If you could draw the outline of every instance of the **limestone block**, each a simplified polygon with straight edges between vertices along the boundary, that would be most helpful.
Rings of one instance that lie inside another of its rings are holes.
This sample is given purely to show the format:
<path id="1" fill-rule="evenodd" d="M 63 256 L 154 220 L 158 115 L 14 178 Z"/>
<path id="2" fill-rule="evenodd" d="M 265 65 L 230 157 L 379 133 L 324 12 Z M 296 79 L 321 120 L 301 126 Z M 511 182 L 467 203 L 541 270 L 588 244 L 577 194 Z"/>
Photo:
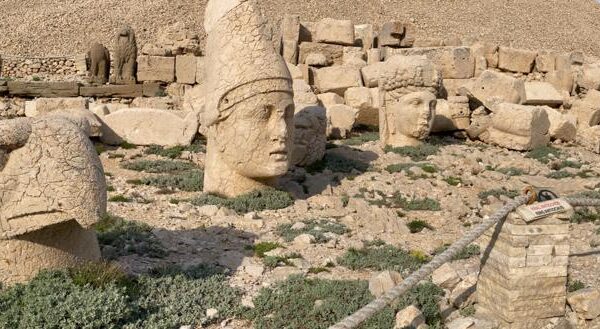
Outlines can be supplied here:
<path id="1" fill-rule="evenodd" d="M 292 154 L 292 164 L 299 166 L 307 166 L 320 160 L 324 157 L 326 149 L 327 139 L 327 117 L 325 108 L 318 106 L 297 104 L 294 119 L 294 148 Z"/>
<path id="2" fill-rule="evenodd" d="M 360 70 L 354 67 L 342 66 L 334 66 L 332 67 L 327 67 L 316 70 L 315 75 L 315 85 L 319 92 L 323 93 L 328 92 L 333 92 L 339 95 L 343 95 L 348 88 L 362 86 L 362 82 Z"/>
<path id="3" fill-rule="evenodd" d="M 282 39 L 282 55 L 285 61 L 294 65 L 298 63 L 298 46 L 300 38 L 300 19 L 299 15 L 294 15 L 286 14 L 283 18 L 281 25 Z"/>
<path id="4" fill-rule="evenodd" d="M 596 319 L 600 314 L 600 290 L 593 288 L 587 288 L 573 292 L 568 295 L 568 302 L 569 304 L 577 314 L 578 317 L 582 319 L 591 320 Z"/>
<path id="5" fill-rule="evenodd" d="M 80 95 L 84 97 L 109 97 L 128 98 L 141 97 L 143 94 L 143 85 L 139 84 L 130 84 L 126 85 L 104 85 L 98 86 L 80 87 Z"/>
<path id="6" fill-rule="evenodd" d="M 499 47 L 499 59 L 498 68 L 507 71 L 524 73 L 528 74 L 532 71 L 535 60 L 537 56 L 537 52 L 533 51 L 512 48 L 506 47 Z"/>
<path id="7" fill-rule="evenodd" d="M 373 296 L 378 297 L 382 296 L 388 291 L 403 282 L 402 274 L 390 270 L 381 272 L 374 276 L 369 280 L 369 290 Z"/>
<path id="8" fill-rule="evenodd" d="M 400 311 L 396 315 L 396 317 L 394 329 L 413 328 L 418 328 L 425 324 L 425 318 L 421 311 L 413 305 L 411 305 L 406 308 Z"/>
<path id="9" fill-rule="evenodd" d="M 472 327 L 475 323 L 475 322 L 472 318 L 468 317 L 466 318 L 459 318 L 454 320 L 447 324 L 447 328 L 450 329 L 465 329 L 472 328 Z"/>
<path id="10" fill-rule="evenodd" d="M 206 58 L 204 57 L 196 57 L 196 75 L 195 73 L 196 79 L 196 83 L 200 84 L 205 82 L 206 75 L 206 67 L 205 69 L 206 62 Z"/>
<path id="11" fill-rule="evenodd" d="M 448 97 L 461 95 L 460 89 L 464 87 L 467 89 L 472 89 L 468 86 L 474 83 L 475 79 L 443 79 L 443 88 L 444 90 L 443 94 Z M 466 94 L 461 96 L 467 96 Z"/>
<path id="12" fill-rule="evenodd" d="M 582 99 L 578 99 L 574 101 L 569 114 L 573 114 L 577 118 L 577 122 L 578 126 L 583 128 L 593 126 L 600 124 L 600 91 L 590 90 Z"/>
<path id="13" fill-rule="evenodd" d="M 327 58 L 328 65 L 341 65 L 343 58 L 343 50 L 344 46 L 340 45 L 326 44 L 320 43 L 306 42 L 302 42 L 299 47 L 299 55 L 298 64 L 305 64 L 307 56 L 312 53 L 319 53 L 325 55 Z"/>
<path id="14" fill-rule="evenodd" d="M 39 98 L 33 101 L 27 102 L 25 114 L 28 117 L 36 117 L 40 115 L 44 115 L 58 110 L 67 109 L 87 109 L 88 103 L 88 99 L 81 97 L 77 97 L 75 98 Z"/>
<path id="15" fill-rule="evenodd" d="M 5 120 L 0 123 L 0 149 L 11 151 L 4 159 L 0 176 L 0 215 L 2 222 L 0 229 L 0 283 L 11 284 L 25 281 L 36 275 L 39 270 L 67 267 L 90 261 L 97 261 L 100 257 L 99 249 L 95 234 L 90 228 L 106 214 L 106 185 L 101 164 L 93 145 L 82 129 L 80 122 L 70 116 L 51 114 L 36 118 Z"/>
<path id="16" fill-rule="evenodd" d="M 573 141 L 576 139 L 577 131 L 577 119 L 572 115 L 563 114 L 556 110 L 548 107 L 545 107 L 550 123 L 549 133 L 551 138 L 555 139 L 559 139 L 563 141 Z"/>
<path id="17" fill-rule="evenodd" d="M 494 104 L 507 103 L 520 104 L 525 98 L 525 86 L 523 81 L 495 71 L 488 70 L 483 72 L 479 78 L 478 78 L 471 84 L 464 86 L 466 95 L 482 104 L 488 109 L 493 109 Z"/>
<path id="18" fill-rule="evenodd" d="M 367 63 L 368 65 L 376 63 L 381 62 L 381 50 L 377 48 L 375 48 L 367 50 Z"/>
<path id="19" fill-rule="evenodd" d="M 524 151 L 547 145 L 550 139 L 548 131 L 550 126 L 550 122 L 547 113 L 543 108 L 505 103 L 502 103 L 494 106 L 493 110 L 494 114 L 489 132 L 491 142 L 497 145 L 510 149 Z"/>
<path id="20" fill-rule="evenodd" d="M 319 21 L 317 25 L 316 34 L 314 38 L 316 42 L 344 45 L 353 45 L 355 37 L 354 34 L 354 26 L 351 20 L 339 20 L 328 18 L 324 18 Z"/>
<path id="21" fill-rule="evenodd" d="M 535 67 L 536 71 L 545 73 L 550 72 L 555 70 L 556 53 L 549 51 L 543 50 L 538 52 L 538 54 L 535 60 Z"/>
<path id="22" fill-rule="evenodd" d="M 152 82 L 144 82 L 142 85 L 142 93 L 144 97 L 163 97 L 165 94 L 165 89 L 160 83 Z"/>
<path id="23" fill-rule="evenodd" d="M 164 57 L 144 55 L 139 57 L 138 58 L 138 64 L 137 77 L 138 81 L 150 81 L 175 82 L 175 57 Z"/>
<path id="24" fill-rule="evenodd" d="M 477 42 L 471 46 L 473 54 L 476 58 L 483 56 L 485 58 L 487 67 L 492 68 L 497 68 L 498 66 L 499 55 L 498 52 L 499 48 L 497 44 L 493 44 L 488 42 Z"/>
<path id="25" fill-rule="evenodd" d="M 449 302 L 457 308 L 463 308 L 469 305 L 474 303 L 475 299 L 475 295 L 478 273 L 472 273 L 467 276 L 460 282 L 456 286 L 452 291 L 449 297 Z"/>
<path id="26" fill-rule="evenodd" d="M 359 47 L 344 47 L 342 60 L 343 64 L 347 66 L 361 68 L 367 65 L 366 58 L 366 51 Z"/>
<path id="27" fill-rule="evenodd" d="M 440 71 L 444 79 L 466 79 L 474 77 L 475 67 L 475 59 L 469 47 L 430 47 L 428 48 L 412 48 L 394 49 L 388 48 L 385 55 L 386 60 L 394 55 L 411 56 L 425 56 L 435 64 L 437 70 Z"/>
<path id="28" fill-rule="evenodd" d="M 176 65 L 175 73 L 176 71 L 176 79 L 178 83 L 187 84 L 196 84 L 197 60 L 196 56 L 190 55 L 180 55 L 176 57 L 175 65 Z"/>
<path id="29" fill-rule="evenodd" d="M 358 110 L 346 105 L 340 104 L 338 105 L 333 105 L 327 108 L 327 119 L 328 123 L 327 132 L 328 137 L 335 138 L 345 138 L 350 132 L 356 123 L 356 121 L 358 114 Z"/>
<path id="30" fill-rule="evenodd" d="M 322 67 L 330 65 L 327 58 L 324 54 L 320 53 L 309 53 L 305 60 L 305 64 L 311 66 L 318 67 Z"/>
<path id="31" fill-rule="evenodd" d="M 343 99 L 340 95 L 333 93 L 325 93 L 321 94 L 318 94 L 317 97 L 321 105 L 327 108 L 334 105 L 340 104 L 344 104 L 344 97 Z"/>
<path id="32" fill-rule="evenodd" d="M 79 84 L 75 82 L 34 82 L 14 81 L 10 81 L 7 83 L 9 95 L 13 96 L 36 97 L 46 97 L 50 98 L 59 97 L 75 97 L 79 96 Z"/>
<path id="33" fill-rule="evenodd" d="M 384 23 L 382 27 L 378 37 L 379 47 L 411 47 L 415 42 L 415 30 L 412 24 L 395 21 Z"/>
<path id="34" fill-rule="evenodd" d="M 600 154 L 600 126 L 587 127 L 589 128 L 580 127 L 578 131 L 577 138 L 578 143 L 582 145 L 587 149 L 592 152 Z"/>
<path id="35" fill-rule="evenodd" d="M 461 280 L 456 270 L 451 266 L 447 263 L 446 263 L 432 273 L 432 282 L 443 289 L 447 289 L 452 290 Z"/>
<path id="36" fill-rule="evenodd" d="M 302 71 L 298 66 L 286 62 L 286 65 L 288 69 L 290 72 L 291 77 L 295 80 L 300 79 L 304 79 L 304 77 L 302 73 Z"/>
<path id="37" fill-rule="evenodd" d="M 522 104 L 527 105 L 538 105 L 559 106 L 563 104 L 563 99 L 561 95 L 550 83 L 546 82 L 527 82 L 524 84 L 525 90 L 525 97 Z"/>
<path id="38" fill-rule="evenodd" d="M 439 132 L 461 130 L 469 129 L 471 122 L 468 98 L 463 96 L 449 96 L 449 100 L 439 99 L 437 100 L 435 117 L 432 128 L 432 132 Z"/>
<path id="39" fill-rule="evenodd" d="M 111 113 L 100 118 L 103 123 L 102 134 L 101 140 L 107 144 L 118 145 L 125 141 L 135 145 L 158 145 L 165 146 L 190 145 L 198 129 L 198 117 L 197 113 L 182 113 L 181 116 L 176 114 L 172 111 L 168 111 L 148 108 L 127 108 Z"/>
<path id="40" fill-rule="evenodd" d="M 136 108 L 150 108 L 164 110 L 173 110 L 174 104 L 173 99 L 169 97 L 138 97 L 133 99 L 129 107 Z"/>
<path id="41" fill-rule="evenodd" d="M 596 63 L 592 64 L 584 64 L 582 68 L 581 76 L 578 76 L 577 83 L 578 86 L 587 90 L 600 90 L 600 63 Z"/>
<path id="42" fill-rule="evenodd" d="M 371 90 L 366 87 L 353 87 L 345 91 L 345 104 L 359 110 L 357 119 L 355 123 L 370 126 L 378 126 L 379 122 L 379 108 L 374 107 Z"/>
<path id="43" fill-rule="evenodd" d="M 294 104 L 313 105 L 318 105 L 318 99 L 312 90 L 312 88 L 303 80 L 294 79 L 293 83 L 294 97 Z"/>
<path id="44" fill-rule="evenodd" d="M 377 63 L 370 64 L 362 68 L 361 67 L 361 72 L 362 78 L 366 87 L 372 88 L 374 87 L 378 87 L 379 83 L 380 73 L 387 64 L 384 62 L 375 62 Z"/>
<path id="45" fill-rule="evenodd" d="M 354 44 L 360 47 L 365 50 L 368 50 L 373 48 L 375 36 L 373 24 L 362 24 L 360 25 L 355 25 L 354 28 L 355 40 Z"/>
<path id="46" fill-rule="evenodd" d="M 574 75 L 573 71 L 569 69 L 570 70 L 557 70 L 548 72 L 545 77 L 546 81 L 553 85 L 557 90 L 571 95 L 574 85 Z"/>

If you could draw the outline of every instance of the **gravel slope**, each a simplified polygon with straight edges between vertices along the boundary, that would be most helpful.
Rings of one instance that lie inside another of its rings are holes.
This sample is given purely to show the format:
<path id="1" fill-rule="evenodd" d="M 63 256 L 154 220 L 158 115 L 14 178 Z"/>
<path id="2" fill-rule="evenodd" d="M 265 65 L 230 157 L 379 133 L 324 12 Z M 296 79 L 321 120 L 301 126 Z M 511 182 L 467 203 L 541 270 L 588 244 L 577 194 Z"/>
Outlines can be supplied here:
<path id="1" fill-rule="evenodd" d="M 323 17 L 350 18 L 356 23 L 375 22 L 380 23 L 390 19 L 413 20 L 419 30 L 420 35 L 431 37 L 442 37 L 480 38 L 508 45 L 534 49 L 581 50 L 590 55 L 600 56 L 600 5 L 593 0 L 368 0 L 305 0 L 299 1 L 259 0 L 273 23 L 277 25 L 284 13 L 299 13 L 303 20 L 316 20 Z M 0 53 L 42 56 L 73 54 L 85 51 L 90 42 L 97 41 L 110 45 L 113 33 L 123 23 L 130 23 L 137 32 L 140 45 L 146 43 L 156 32 L 159 27 L 182 21 L 203 33 L 201 23 L 206 0 L 0 0 L 3 15 L 0 21 Z"/>

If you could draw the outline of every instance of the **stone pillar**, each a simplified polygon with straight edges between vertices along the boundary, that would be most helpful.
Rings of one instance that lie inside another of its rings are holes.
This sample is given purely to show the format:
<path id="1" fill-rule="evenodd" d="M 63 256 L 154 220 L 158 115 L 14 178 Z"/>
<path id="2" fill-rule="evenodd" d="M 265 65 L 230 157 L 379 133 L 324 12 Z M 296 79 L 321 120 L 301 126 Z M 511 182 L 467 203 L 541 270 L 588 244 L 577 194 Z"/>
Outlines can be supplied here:
<path id="1" fill-rule="evenodd" d="M 482 266 L 477 286 L 478 312 L 500 322 L 500 328 L 525 328 L 530 329 L 543 328 L 548 322 L 548 318 L 565 317 L 568 256 L 570 251 L 569 238 L 569 219 L 572 214 L 572 210 L 549 216 L 527 224 L 517 210 L 509 215 L 502 226 L 488 231 L 485 235 L 486 242 L 489 242 L 482 257 Z"/>

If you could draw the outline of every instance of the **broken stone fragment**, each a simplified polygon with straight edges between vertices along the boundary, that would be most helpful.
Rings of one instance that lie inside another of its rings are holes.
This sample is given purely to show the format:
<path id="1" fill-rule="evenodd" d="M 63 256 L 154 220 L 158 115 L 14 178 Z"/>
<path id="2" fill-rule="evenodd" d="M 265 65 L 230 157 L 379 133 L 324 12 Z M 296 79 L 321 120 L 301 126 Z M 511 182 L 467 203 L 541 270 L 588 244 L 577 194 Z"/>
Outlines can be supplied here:
<path id="1" fill-rule="evenodd" d="M 465 130 L 470 126 L 471 120 L 468 98 L 463 96 L 449 96 L 448 100 L 440 99 L 437 100 L 435 117 L 432 128 L 432 132 L 441 132 L 448 131 Z"/>
<path id="2" fill-rule="evenodd" d="M 498 68 L 506 71 L 523 73 L 527 74 L 532 72 L 535 60 L 537 56 L 537 51 L 532 51 L 512 48 L 506 47 L 499 47 L 499 59 Z"/>
<path id="3" fill-rule="evenodd" d="M 355 35 L 354 34 L 354 26 L 351 20 L 339 20 L 328 18 L 324 18 L 317 23 L 316 35 L 314 38 L 316 42 L 344 45 L 350 46 L 354 44 Z"/>
<path id="4" fill-rule="evenodd" d="M 582 319 L 591 320 L 596 319 L 600 314 L 600 290 L 593 288 L 587 288 L 570 293 L 567 298 L 569 304 L 577 314 L 578 317 Z"/>
<path id="5" fill-rule="evenodd" d="M 510 149 L 524 151 L 547 145 L 550 140 L 550 136 L 548 131 L 550 127 L 550 123 L 547 112 L 543 108 L 504 103 L 493 106 L 494 115 L 489 130 L 489 138 L 492 143 Z"/>
<path id="6" fill-rule="evenodd" d="M 328 124 L 327 129 L 327 136 L 331 138 L 346 138 L 356 123 L 356 121 L 359 111 L 356 109 L 346 105 L 342 104 L 334 105 L 327 108 L 327 120 Z"/>
<path id="7" fill-rule="evenodd" d="M 345 104 L 359 110 L 356 123 L 360 125 L 360 124 L 374 127 L 379 125 L 379 108 L 374 106 L 372 90 L 366 87 L 353 87 L 345 91 Z"/>
<path id="8" fill-rule="evenodd" d="M 319 69 L 315 71 L 315 85 L 319 93 L 333 92 L 341 96 L 343 95 L 348 88 L 362 86 L 362 81 L 360 71 L 358 68 L 347 66 L 333 66 Z"/>
<path id="9" fill-rule="evenodd" d="M 524 84 L 525 90 L 525 97 L 522 103 L 524 105 L 545 105 L 555 107 L 557 107 L 563 104 L 563 97 L 550 83 L 546 82 L 527 82 Z"/>
<path id="10" fill-rule="evenodd" d="M 565 141 L 571 141 L 575 140 L 577 133 L 577 119 L 572 115 L 564 114 L 555 109 L 548 107 L 544 107 L 545 111 L 547 112 L 550 123 L 549 133 L 551 138 L 560 140 Z"/>
<path id="11" fill-rule="evenodd" d="M 403 282 L 403 279 L 400 273 L 393 271 L 387 271 L 381 272 L 374 276 L 369 280 L 369 290 L 374 297 L 379 297 L 383 295 L 388 291 Z"/>
<path id="12" fill-rule="evenodd" d="M 421 311 L 414 305 L 411 305 L 406 308 L 400 311 L 396 315 L 396 319 L 394 329 L 413 328 L 419 328 L 425 324 L 425 318 Z"/>
<path id="13" fill-rule="evenodd" d="M 600 91 L 590 90 L 583 98 L 575 100 L 570 110 L 570 114 L 574 115 L 577 119 L 577 123 L 579 128 L 585 128 L 593 126 L 600 124 Z"/>
<path id="14" fill-rule="evenodd" d="M 472 84 L 468 84 L 461 88 L 461 94 L 464 94 L 483 105 L 488 109 L 493 110 L 494 104 L 505 103 L 520 104 L 525 98 L 525 86 L 523 81 L 501 73 L 489 70 L 485 70 Z"/>

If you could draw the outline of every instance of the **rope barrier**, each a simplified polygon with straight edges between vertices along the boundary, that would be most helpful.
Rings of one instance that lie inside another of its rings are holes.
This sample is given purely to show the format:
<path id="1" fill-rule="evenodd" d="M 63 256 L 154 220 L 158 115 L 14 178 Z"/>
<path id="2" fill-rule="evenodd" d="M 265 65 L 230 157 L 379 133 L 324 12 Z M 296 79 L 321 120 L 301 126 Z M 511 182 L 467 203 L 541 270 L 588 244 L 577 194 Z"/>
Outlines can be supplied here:
<path id="1" fill-rule="evenodd" d="M 362 308 L 328 329 L 354 329 L 380 311 L 421 281 L 425 279 L 437 269 L 454 258 L 457 254 L 474 241 L 490 228 L 502 220 L 511 212 L 520 206 L 529 202 L 531 198 L 531 193 L 526 192 L 526 195 L 520 196 L 509 202 L 494 214 L 482 222 L 460 239 L 458 240 L 442 253 L 436 256 L 428 263 L 423 266 L 418 270 L 414 272 L 399 285 L 393 288 L 380 297 L 374 300 Z M 574 207 L 585 206 L 600 206 L 600 199 L 582 198 L 566 198 L 565 200 Z"/>

